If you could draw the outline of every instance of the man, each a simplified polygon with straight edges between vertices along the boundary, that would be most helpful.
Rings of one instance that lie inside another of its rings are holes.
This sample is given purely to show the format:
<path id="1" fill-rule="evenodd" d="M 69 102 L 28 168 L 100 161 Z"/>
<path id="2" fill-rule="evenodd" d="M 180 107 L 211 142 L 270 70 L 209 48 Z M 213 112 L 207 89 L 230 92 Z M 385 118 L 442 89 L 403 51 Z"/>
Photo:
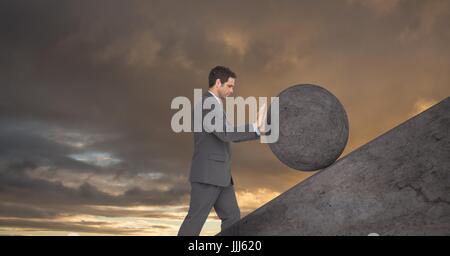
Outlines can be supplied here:
<path id="1" fill-rule="evenodd" d="M 220 66 L 216 66 L 209 72 L 209 90 L 203 95 L 202 102 L 211 97 L 216 100 L 214 107 L 218 105 L 223 117 L 223 129 L 215 129 L 207 125 L 199 132 L 194 132 L 194 151 L 190 171 L 191 193 L 189 210 L 187 215 L 179 230 L 178 235 L 184 235 L 198 236 L 213 206 L 221 222 L 221 229 L 224 230 L 240 219 L 240 210 L 237 203 L 231 171 L 231 161 L 230 142 L 238 142 L 250 140 L 254 140 L 259 138 L 259 131 L 265 121 L 266 110 L 265 105 L 259 111 L 256 124 L 245 124 L 245 132 L 237 132 L 237 128 L 233 127 L 231 132 L 225 128 L 230 125 L 226 120 L 225 113 L 223 106 L 225 98 L 231 96 L 234 89 L 236 77 L 235 73 L 226 67 Z M 214 108 L 202 110 L 202 119 L 211 111 L 218 110 Z"/>

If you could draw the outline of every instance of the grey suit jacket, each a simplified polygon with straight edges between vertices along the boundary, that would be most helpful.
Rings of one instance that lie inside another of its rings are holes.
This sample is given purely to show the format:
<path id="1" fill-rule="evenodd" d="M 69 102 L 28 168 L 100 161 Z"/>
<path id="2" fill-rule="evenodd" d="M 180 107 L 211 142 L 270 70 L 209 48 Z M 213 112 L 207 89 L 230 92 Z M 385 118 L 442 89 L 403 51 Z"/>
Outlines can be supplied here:
<path id="1" fill-rule="evenodd" d="M 223 110 L 223 131 L 220 132 L 216 131 L 209 132 L 203 128 L 201 132 L 194 132 L 194 149 L 190 171 L 190 181 L 215 185 L 224 187 L 234 183 L 231 174 L 231 159 L 230 142 L 238 142 L 250 140 L 254 140 L 259 138 L 252 125 L 246 124 L 245 127 L 245 132 L 237 132 L 237 127 L 233 127 L 233 132 L 226 132 L 226 116 Z M 207 97 L 215 97 L 208 92 L 203 94 L 202 101 L 203 103 Z M 207 109 L 202 111 L 202 121 L 204 116 L 214 109 Z"/>

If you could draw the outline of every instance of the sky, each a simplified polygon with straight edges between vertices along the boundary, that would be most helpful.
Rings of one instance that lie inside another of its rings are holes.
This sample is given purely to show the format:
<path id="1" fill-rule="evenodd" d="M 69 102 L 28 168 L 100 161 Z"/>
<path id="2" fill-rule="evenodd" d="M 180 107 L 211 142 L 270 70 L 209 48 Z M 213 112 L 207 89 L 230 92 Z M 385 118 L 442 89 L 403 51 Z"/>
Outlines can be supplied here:
<path id="1" fill-rule="evenodd" d="M 217 65 L 229 66 L 237 75 L 235 96 L 275 96 L 288 86 L 307 83 L 323 86 L 337 97 L 346 109 L 350 126 L 349 140 L 342 157 L 450 95 L 450 0 L 404 0 L 234 1 L 78 1 L 40 1 L 6 0 L 0 2 L 0 235 L 175 235 L 188 209 L 190 188 L 188 177 L 193 148 L 192 133 L 173 133 L 170 126 L 171 117 L 177 111 L 170 109 L 171 100 L 179 95 L 193 99 L 193 88 L 207 89 L 209 69 Z M 232 170 L 239 205 L 243 216 L 315 173 L 294 170 L 282 164 L 272 153 L 267 145 L 254 141 L 232 144 L 233 158 Z M 201 234 L 212 235 L 220 231 L 220 221 L 212 210 Z"/>

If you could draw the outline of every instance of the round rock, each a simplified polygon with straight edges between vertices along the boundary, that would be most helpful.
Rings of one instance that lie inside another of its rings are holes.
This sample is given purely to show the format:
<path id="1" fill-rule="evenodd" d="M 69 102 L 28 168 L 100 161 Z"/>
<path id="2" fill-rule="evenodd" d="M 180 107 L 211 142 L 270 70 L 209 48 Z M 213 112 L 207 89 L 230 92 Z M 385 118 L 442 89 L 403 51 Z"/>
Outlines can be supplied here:
<path id="1" fill-rule="evenodd" d="M 324 168 L 335 162 L 337 158 L 341 155 L 347 143 L 349 134 L 349 127 L 347 115 L 343 106 L 335 96 L 325 89 L 319 86 L 310 84 L 301 84 L 287 88 L 278 95 L 279 99 L 279 141 L 269 144 L 271 150 L 279 160 L 291 168 L 303 171 L 312 171 Z"/>

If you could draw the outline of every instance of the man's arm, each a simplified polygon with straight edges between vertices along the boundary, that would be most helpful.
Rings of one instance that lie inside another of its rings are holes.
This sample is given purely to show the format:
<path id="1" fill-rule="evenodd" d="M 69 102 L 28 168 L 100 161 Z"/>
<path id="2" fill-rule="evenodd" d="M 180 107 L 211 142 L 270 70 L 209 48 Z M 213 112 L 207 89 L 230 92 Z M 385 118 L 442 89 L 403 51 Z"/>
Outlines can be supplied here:
<path id="1" fill-rule="evenodd" d="M 224 129 L 223 132 L 221 132 L 213 131 L 214 135 L 218 137 L 221 140 L 225 142 L 241 142 L 251 140 L 255 140 L 259 138 L 258 132 L 252 124 L 247 124 L 243 127 L 245 132 L 238 132 L 238 127 L 232 127 L 232 132 L 227 132 L 226 129 L 226 125 L 224 125 Z"/>
<path id="2" fill-rule="evenodd" d="M 259 131 L 255 124 L 245 124 L 244 126 L 236 127 L 238 126 L 233 126 L 227 122 L 225 115 L 222 110 L 221 114 L 223 122 L 222 129 L 223 130 L 217 131 L 213 125 L 206 123 L 204 125 L 205 131 L 212 133 L 221 140 L 225 142 L 239 142 L 259 139 Z M 215 110 L 208 110 L 203 112 L 206 114 L 207 112 Z M 244 132 L 238 132 L 243 131 Z"/>

